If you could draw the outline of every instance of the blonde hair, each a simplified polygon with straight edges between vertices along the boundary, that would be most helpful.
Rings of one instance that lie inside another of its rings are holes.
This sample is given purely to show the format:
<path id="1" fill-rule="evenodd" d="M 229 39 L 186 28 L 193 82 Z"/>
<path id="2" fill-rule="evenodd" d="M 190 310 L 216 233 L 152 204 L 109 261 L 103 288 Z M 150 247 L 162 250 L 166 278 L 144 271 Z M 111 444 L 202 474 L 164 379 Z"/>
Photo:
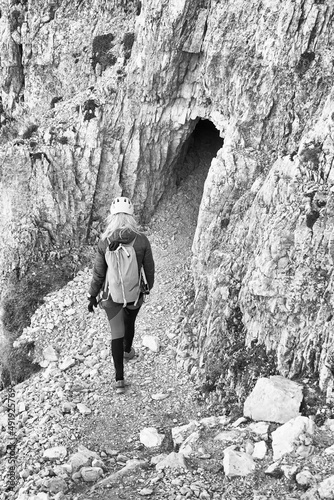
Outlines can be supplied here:
<path id="1" fill-rule="evenodd" d="M 125 231 L 129 230 L 137 234 L 140 234 L 139 226 L 133 216 L 128 214 L 122 213 L 116 214 L 109 214 L 106 221 L 107 225 L 105 230 L 100 237 L 103 239 L 110 238 L 115 231 L 119 231 L 119 237 L 122 237 Z"/>

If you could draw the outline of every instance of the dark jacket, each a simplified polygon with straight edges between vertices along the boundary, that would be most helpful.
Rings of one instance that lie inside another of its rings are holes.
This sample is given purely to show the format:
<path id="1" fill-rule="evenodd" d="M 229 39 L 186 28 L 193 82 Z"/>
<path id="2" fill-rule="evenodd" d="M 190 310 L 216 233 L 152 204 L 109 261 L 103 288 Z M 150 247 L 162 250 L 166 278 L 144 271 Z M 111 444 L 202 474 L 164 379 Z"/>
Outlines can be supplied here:
<path id="1" fill-rule="evenodd" d="M 117 247 L 117 243 L 129 244 L 131 242 L 135 239 L 133 246 L 137 257 L 138 269 L 144 268 L 149 288 L 151 290 L 154 283 L 154 279 L 155 267 L 150 243 L 147 237 L 143 234 L 137 234 L 132 231 L 125 231 L 122 238 L 117 234 L 108 240 L 112 243 L 116 243 L 115 247 Z M 105 253 L 109 243 L 107 239 L 99 240 L 93 271 L 93 275 L 89 290 L 89 294 L 94 297 L 96 297 L 103 285 L 107 270 L 107 264 L 105 258 Z"/>

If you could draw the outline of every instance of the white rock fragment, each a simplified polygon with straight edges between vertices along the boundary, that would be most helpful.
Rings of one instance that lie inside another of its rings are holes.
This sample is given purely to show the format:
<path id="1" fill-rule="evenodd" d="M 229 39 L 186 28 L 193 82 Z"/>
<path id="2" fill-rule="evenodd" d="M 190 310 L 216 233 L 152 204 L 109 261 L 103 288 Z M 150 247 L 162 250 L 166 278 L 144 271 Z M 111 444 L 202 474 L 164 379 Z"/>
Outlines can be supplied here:
<path id="1" fill-rule="evenodd" d="M 76 360 L 70 356 L 67 356 L 65 359 L 60 362 L 58 366 L 61 371 L 64 371 L 72 367 L 76 364 Z"/>
<path id="2" fill-rule="evenodd" d="M 85 482 L 94 482 L 98 480 L 103 474 L 103 472 L 102 468 L 98 467 L 84 467 L 80 469 L 81 475 L 81 476 Z"/>
<path id="3" fill-rule="evenodd" d="M 266 467 L 268 468 L 263 472 L 267 475 L 271 477 L 277 478 L 281 478 L 284 474 L 284 473 L 281 466 L 281 461 L 279 460 Z"/>
<path id="4" fill-rule="evenodd" d="M 145 488 L 141 489 L 138 493 L 139 495 L 144 496 L 148 496 L 152 495 L 154 491 L 152 489 L 148 488 Z"/>
<path id="5" fill-rule="evenodd" d="M 31 497 L 32 496 L 27 497 L 27 500 L 49 500 L 50 498 L 49 494 L 45 492 L 40 492 L 35 495 Z"/>
<path id="6" fill-rule="evenodd" d="M 164 453 L 162 454 L 152 456 L 151 461 L 150 460 L 151 465 L 155 465 L 163 460 L 167 457 L 167 454 Z"/>
<path id="7" fill-rule="evenodd" d="M 269 378 L 262 378 L 258 380 L 253 390 L 244 403 L 244 416 L 249 417 L 253 420 L 260 421 L 267 421 L 271 422 L 284 423 L 297 416 L 300 415 L 299 409 L 303 398 L 302 386 L 292 381 L 281 376 L 272 376 Z"/>
<path id="8" fill-rule="evenodd" d="M 174 445 L 178 445 L 182 443 L 186 438 L 187 436 L 197 429 L 199 425 L 197 421 L 193 420 L 187 424 L 180 426 L 173 427 L 171 431 L 174 444 Z"/>
<path id="9" fill-rule="evenodd" d="M 76 473 L 79 469 L 83 467 L 87 467 L 91 465 L 93 460 L 99 460 L 100 458 L 97 453 L 90 450 L 82 445 L 78 445 L 78 451 L 70 456 L 67 465 L 73 473 Z"/>
<path id="10" fill-rule="evenodd" d="M 179 453 L 183 454 L 185 457 L 189 457 L 193 452 L 194 450 L 194 446 L 198 441 L 200 437 L 200 433 L 199 431 L 195 431 L 187 437 L 185 441 L 181 444 L 179 451 Z"/>
<path id="11" fill-rule="evenodd" d="M 59 446 L 55 447 L 49 448 L 45 450 L 44 449 L 43 458 L 51 461 L 62 460 L 66 457 L 67 453 L 67 451 L 66 447 L 62 446 Z"/>
<path id="12" fill-rule="evenodd" d="M 313 421 L 306 417 L 300 416 L 292 419 L 277 429 L 272 434 L 273 457 L 275 461 L 279 459 L 284 455 L 294 451 L 300 435 L 306 435 L 313 436 L 315 429 L 315 425 Z"/>
<path id="13" fill-rule="evenodd" d="M 166 468 L 175 469 L 187 469 L 187 467 L 186 462 L 184 457 L 181 453 L 171 452 L 167 457 L 160 461 L 156 464 L 156 470 L 162 470 Z"/>
<path id="14" fill-rule="evenodd" d="M 98 459 L 93 459 L 92 462 L 92 467 L 98 467 L 102 469 L 104 468 L 104 464 L 102 460 Z"/>
<path id="15" fill-rule="evenodd" d="M 284 464 L 281 466 L 281 470 L 283 471 L 285 477 L 290 480 L 294 478 L 296 476 L 299 467 L 296 465 L 292 465 Z"/>
<path id="16" fill-rule="evenodd" d="M 2 429 L 6 430 L 8 425 L 8 415 L 7 413 L 0 415 L 0 432 Z"/>
<path id="17" fill-rule="evenodd" d="M 213 416 L 209 417 L 205 417 L 201 419 L 200 418 L 199 424 L 203 425 L 206 427 L 214 427 L 218 425 L 222 426 L 227 425 L 230 421 L 230 417 L 224 416 Z"/>
<path id="18" fill-rule="evenodd" d="M 267 446 L 265 441 L 259 441 L 254 444 L 254 449 L 252 455 L 254 459 L 258 459 L 260 460 L 264 459 L 267 453 Z"/>
<path id="19" fill-rule="evenodd" d="M 57 362 L 59 357 L 59 356 L 55 349 L 50 345 L 43 350 L 43 356 L 46 361 L 53 362 Z"/>
<path id="20" fill-rule="evenodd" d="M 159 434 L 156 428 L 152 427 L 148 427 L 143 429 L 140 431 L 140 442 L 149 448 L 153 447 L 160 446 L 165 436 L 164 434 Z"/>
<path id="21" fill-rule="evenodd" d="M 109 355 L 109 350 L 105 349 L 104 349 L 102 350 L 101 350 L 100 354 L 100 358 L 103 360 L 107 359 Z"/>
<path id="22" fill-rule="evenodd" d="M 312 480 L 313 476 L 311 472 L 307 469 L 303 469 L 303 470 L 296 474 L 296 483 L 302 486 L 309 486 Z"/>
<path id="23" fill-rule="evenodd" d="M 26 410 L 26 406 L 24 402 L 21 401 L 17 406 L 17 409 L 18 413 L 22 413 Z"/>
<path id="24" fill-rule="evenodd" d="M 256 465 L 252 457 L 246 453 L 238 451 L 233 450 L 229 448 L 224 451 L 224 457 L 223 462 L 224 472 L 227 477 L 244 476 L 248 475 L 254 472 Z"/>
<path id="25" fill-rule="evenodd" d="M 157 394 L 152 394 L 151 397 L 153 400 L 160 401 L 165 399 L 169 397 L 169 394 L 163 393 L 155 393 Z"/>
<path id="26" fill-rule="evenodd" d="M 268 438 L 269 432 L 269 428 L 270 424 L 266 422 L 252 422 L 248 427 L 251 431 L 262 438 L 262 439 L 267 440 Z"/>
<path id="27" fill-rule="evenodd" d="M 159 352 L 160 348 L 160 342 L 158 338 L 154 336 L 146 335 L 144 335 L 142 339 L 142 344 L 143 346 L 148 348 L 152 351 L 155 352 Z"/>
<path id="28" fill-rule="evenodd" d="M 334 444 L 332 445 L 331 446 L 326 448 L 324 451 L 325 454 L 330 455 L 334 455 Z"/>
<path id="29" fill-rule="evenodd" d="M 242 431 L 235 429 L 233 430 L 226 430 L 222 431 L 219 433 L 214 437 L 214 441 L 221 441 L 226 443 L 230 443 L 235 441 L 242 435 Z"/>
<path id="30" fill-rule="evenodd" d="M 244 423 L 248 421 L 247 420 L 245 417 L 241 417 L 236 420 L 236 421 L 231 424 L 232 427 L 238 427 Z"/>
<path id="31" fill-rule="evenodd" d="M 71 456 L 68 462 L 68 465 L 72 467 L 71 468 L 73 473 L 78 471 L 80 468 L 90 466 L 92 458 L 83 453 L 79 452 L 77 452 Z"/>
<path id="32" fill-rule="evenodd" d="M 76 312 L 77 311 L 73 308 L 69 308 L 71 309 L 67 309 L 65 312 L 65 315 L 68 316 L 73 316 Z"/>
<path id="33" fill-rule="evenodd" d="M 328 499 L 332 500 L 334 497 L 334 475 L 332 475 L 327 478 L 320 483 L 318 487 L 318 495 L 319 495 L 321 499 Z"/>
<path id="34" fill-rule="evenodd" d="M 90 414 L 92 410 L 85 405 L 86 404 L 81 403 L 77 403 L 77 405 L 76 405 L 79 412 L 84 415 Z"/>

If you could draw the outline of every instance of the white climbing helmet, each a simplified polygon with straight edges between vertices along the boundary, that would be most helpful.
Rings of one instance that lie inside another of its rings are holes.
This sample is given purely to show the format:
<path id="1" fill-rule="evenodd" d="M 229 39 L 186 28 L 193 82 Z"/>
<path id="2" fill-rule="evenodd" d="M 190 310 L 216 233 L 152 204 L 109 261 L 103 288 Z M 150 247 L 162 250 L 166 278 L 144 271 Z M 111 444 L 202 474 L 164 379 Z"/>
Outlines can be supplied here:
<path id="1" fill-rule="evenodd" d="M 120 213 L 124 213 L 126 214 L 133 215 L 134 211 L 134 208 L 132 202 L 126 197 L 118 197 L 113 200 L 113 201 L 110 208 L 110 213 L 113 215 Z"/>

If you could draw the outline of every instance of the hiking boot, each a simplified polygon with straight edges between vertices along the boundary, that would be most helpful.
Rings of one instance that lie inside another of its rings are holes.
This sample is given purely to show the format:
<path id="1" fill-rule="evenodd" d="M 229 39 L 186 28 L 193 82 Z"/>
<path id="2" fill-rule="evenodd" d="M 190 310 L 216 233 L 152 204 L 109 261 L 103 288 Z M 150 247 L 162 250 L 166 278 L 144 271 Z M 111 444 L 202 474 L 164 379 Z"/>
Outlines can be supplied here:
<path id="1" fill-rule="evenodd" d="M 117 395 L 118 394 L 124 394 L 125 392 L 125 384 L 124 380 L 117 380 L 115 386 Z"/>
<path id="2" fill-rule="evenodd" d="M 124 359 L 129 360 L 133 359 L 134 358 L 136 353 L 135 352 L 134 348 L 132 346 L 130 352 L 125 352 L 124 350 Z"/>

